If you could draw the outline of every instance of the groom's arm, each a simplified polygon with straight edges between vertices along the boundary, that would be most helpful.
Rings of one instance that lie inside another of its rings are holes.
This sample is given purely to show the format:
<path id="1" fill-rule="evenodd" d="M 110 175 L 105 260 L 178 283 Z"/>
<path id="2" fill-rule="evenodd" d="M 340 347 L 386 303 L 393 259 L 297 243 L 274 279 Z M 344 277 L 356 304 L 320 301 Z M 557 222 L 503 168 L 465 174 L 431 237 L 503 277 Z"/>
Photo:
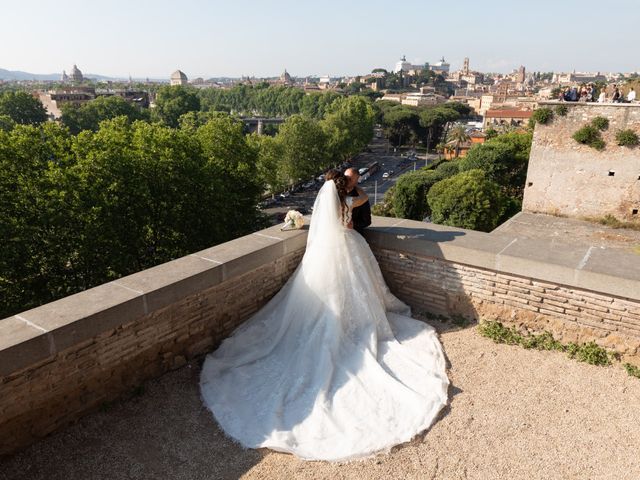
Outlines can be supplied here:
<path id="1" fill-rule="evenodd" d="M 354 197 L 352 205 L 354 209 L 366 203 L 369 199 L 368 195 L 364 191 L 361 187 L 356 187 L 356 191 L 358 195 L 357 197 Z"/>

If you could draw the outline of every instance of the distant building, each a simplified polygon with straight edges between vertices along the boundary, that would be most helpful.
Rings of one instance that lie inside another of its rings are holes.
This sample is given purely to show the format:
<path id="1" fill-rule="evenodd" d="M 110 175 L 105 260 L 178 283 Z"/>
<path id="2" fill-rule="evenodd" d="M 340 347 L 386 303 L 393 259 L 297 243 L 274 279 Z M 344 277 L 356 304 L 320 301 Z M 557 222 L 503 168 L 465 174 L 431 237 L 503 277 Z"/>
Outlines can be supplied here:
<path id="1" fill-rule="evenodd" d="M 179 85 L 185 86 L 188 82 L 188 79 L 185 73 L 180 70 L 177 70 L 171 74 L 170 81 L 170 85 L 174 86 Z"/>
<path id="2" fill-rule="evenodd" d="M 74 87 L 58 90 L 46 92 L 39 92 L 38 97 L 48 112 L 50 119 L 54 120 L 60 118 L 62 114 L 61 107 L 68 104 L 76 106 L 81 106 L 96 98 L 95 88 L 86 87 Z"/>
<path id="3" fill-rule="evenodd" d="M 77 66 L 77 65 L 74 64 L 71 71 L 70 80 L 75 83 L 78 84 L 82 83 L 84 80 L 84 78 L 82 73 Z"/>
<path id="4" fill-rule="evenodd" d="M 427 69 L 446 76 L 449 72 L 450 64 L 445 61 L 443 56 L 440 61 L 434 64 L 427 63 L 418 65 L 412 64 L 406 60 L 406 56 L 403 56 L 396 64 L 393 71 L 396 73 L 403 72 L 411 75 L 415 75 Z"/>
<path id="5" fill-rule="evenodd" d="M 450 68 L 450 64 L 445 61 L 444 57 L 442 57 L 440 61 L 435 63 L 435 64 L 429 66 L 430 70 L 431 70 L 437 73 L 444 74 L 445 76 L 448 75 Z"/>
<path id="6" fill-rule="evenodd" d="M 506 127 L 518 127 L 525 126 L 532 115 L 533 111 L 529 110 L 509 109 L 496 109 L 492 110 L 487 110 L 484 116 L 483 128 L 486 129 L 491 127 L 497 130 Z"/>
<path id="7" fill-rule="evenodd" d="M 405 98 L 400 101 L 404 105 L 419 107 L 417 106 L 435 105 L 447 102 L 444 96 L 431 93 L 414 92 L 406 94 Z"/>
<path id="8" fill-rule="evenodd" d="M 458 146 L 458 157 L 464 157 L 473 145 L 478 144 L 484 143 L 486 139 L 486 135 L 480 131 L 474 130 L 469 135 L 469 140 L 465 142 Z M 450 160 L 456 157 L 456 151 L 455 142 L 448 142 L 444 148 L 443 154 L 445 159 Z"/>
<path id="9" fill-rule="evenodd" d="M 287 71 L 286 69 L 285 69 L 279 78 L 275 83 L 278 85 L 288 86 L 292 86 L 294 85 L 294 81 L 291 76 Z"/>
<path id="10" fill-rule="evenodd" d="M 404 72 L 408 72 L 413 69 L 415 69 L 414 65 L 413 65 L 409 62 L 406 60 L 406 56 L 403 55 L 401 59 L 397 62 L 394 68 L 394 73 L 399 73 L 400 71 Z"/>

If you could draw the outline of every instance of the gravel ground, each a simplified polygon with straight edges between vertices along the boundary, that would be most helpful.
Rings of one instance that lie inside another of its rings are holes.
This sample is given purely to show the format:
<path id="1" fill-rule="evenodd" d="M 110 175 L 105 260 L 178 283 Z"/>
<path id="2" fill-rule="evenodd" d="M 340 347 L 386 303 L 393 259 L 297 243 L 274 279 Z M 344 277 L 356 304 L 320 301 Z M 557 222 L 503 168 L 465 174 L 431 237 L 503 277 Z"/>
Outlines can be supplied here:
<path id="1" fill-rule="evenodd" d="M 201 404 L 198 389 L 198 364 L 192 364 L 146 384 L 141 395 L 116 403 L 107 410 L 89 415 L 76 424 L 0 462 L 0 479 L 269 479 L 564 479 L 640 479 L 640 380 L 627 375 L 622 366 L 596 367 L 570 360 L 563 353 L 530 351 L 514 346 L 498 345 L 480 336 L 475 327 L 445 331 L 437 324 L 449 362 L 450 403 L 430 430 L 409 443 L 395 447 L 391 453 L 348 463 L 303 462 L 290 455 L 261 450 L 245 450 L 227 439 Z"/>

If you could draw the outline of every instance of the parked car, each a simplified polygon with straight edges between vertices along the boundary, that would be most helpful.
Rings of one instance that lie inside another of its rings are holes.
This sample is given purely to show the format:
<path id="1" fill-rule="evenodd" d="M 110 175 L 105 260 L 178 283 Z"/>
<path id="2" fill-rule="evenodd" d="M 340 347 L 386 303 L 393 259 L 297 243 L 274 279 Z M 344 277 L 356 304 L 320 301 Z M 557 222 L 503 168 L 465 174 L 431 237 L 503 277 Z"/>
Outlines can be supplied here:
<path id="1" fill-rule="evenodd" d="M 286 191 L 281 193 L 280 193 L 279 197 L 284 199 L 290 197 L 291 193 L 292 192 Z"/>
<path id="2" fill-rule="evenodd" d="M 390 175 L 389 172 L 384 172 L 382 176 L 383 179 L 385 179 L 389 178 Z"/>

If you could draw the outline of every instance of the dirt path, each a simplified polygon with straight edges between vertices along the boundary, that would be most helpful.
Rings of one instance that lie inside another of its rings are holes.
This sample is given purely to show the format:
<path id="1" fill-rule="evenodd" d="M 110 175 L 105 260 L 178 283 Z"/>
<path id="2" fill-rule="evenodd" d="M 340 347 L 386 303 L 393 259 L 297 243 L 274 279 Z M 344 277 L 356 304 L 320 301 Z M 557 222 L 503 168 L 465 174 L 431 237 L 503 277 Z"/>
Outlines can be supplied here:
<path id="1" fill-rule="evenodd" d="M 628 376 L 620 366 L 596 367 L 570 360 L 563 353 L 530 351 L 514 346 L 497 345 L 479 335 L 475 327 L 441 333 L 441 338 L 450 363 L 450 404 L 430 431 L 408 444 L 395 447 L 391 453 L 351 463 L 304 462 L 286 454 L 242 449 L 224 437 L 199 401 L 197 365 L 188 366 L 147 384 L 142 395 L 116 404 L 106 411 L 90 415 L 79 423 L 42 441 L 0 464 L 0 479 L 292 479 L 553 479 L 640 479 L 640 380 Z"/>

